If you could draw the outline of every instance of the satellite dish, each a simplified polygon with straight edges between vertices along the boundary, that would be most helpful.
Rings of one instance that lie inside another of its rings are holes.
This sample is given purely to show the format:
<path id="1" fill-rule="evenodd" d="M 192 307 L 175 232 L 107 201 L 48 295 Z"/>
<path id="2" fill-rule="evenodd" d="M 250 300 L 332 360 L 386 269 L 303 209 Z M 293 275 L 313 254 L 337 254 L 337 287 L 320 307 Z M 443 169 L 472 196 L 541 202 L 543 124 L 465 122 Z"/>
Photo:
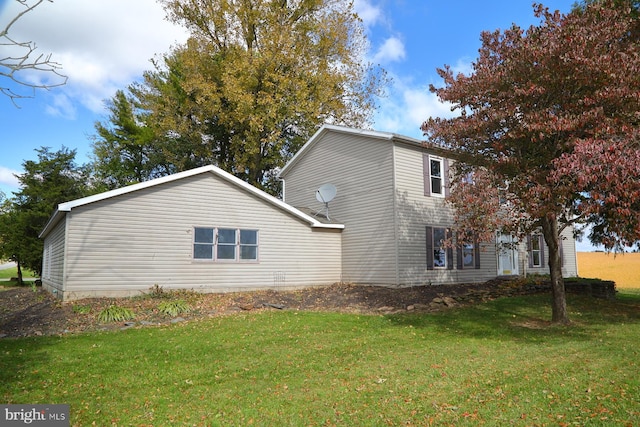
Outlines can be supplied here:
<path id="1" fill-rule="evenodd" d="M 326 213 L 325 214 L 327 219 L 330 220 L 329 215 L 329 202 L 335 198 L 337 191 L 335 186 L 331 184 L 322 184 L 316 192 L 316 199 L 320 202 L 325 204 Z"/>
<path id="2" fill-rule="evenodd" d="M 336 195 L 337 191 L 335 186 L 331 184 L 324 184 L 320 186 L 316 192 L 316 199 L 320 202 L 326 204 L 334 199 Z"/>

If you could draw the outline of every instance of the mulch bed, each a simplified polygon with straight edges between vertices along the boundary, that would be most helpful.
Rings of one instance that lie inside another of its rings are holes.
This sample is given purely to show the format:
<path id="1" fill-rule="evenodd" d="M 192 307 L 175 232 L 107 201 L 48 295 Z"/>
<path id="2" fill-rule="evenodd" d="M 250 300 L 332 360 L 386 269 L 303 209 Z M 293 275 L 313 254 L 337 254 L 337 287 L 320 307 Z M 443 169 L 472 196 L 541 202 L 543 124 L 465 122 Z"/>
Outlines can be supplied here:
<path id="1" fill-rule="evenodd" d="M 426 312 L 439 311 L 455 306 L 472 304 L 506 296 L 549 291 L 548 287 L 517 281 L 495 280 L 480 284 L 421 286 L 405 288 L 393 288 L 340 284 L 289 291 L 266 291 L 211 294 L 201 294 L 193 292 L 164 292 L 159 295 L 133 298 L 94 298 L 63 303 L 41 288 L 17 287 L 0 290 L 0 338 L 51 335 L 166 324 L 206 317 L 218 316 L 253 310 L 291 310 L 324 311 L 370 314 L 393 314 L 405 312 Z M 99 312 L 112 304 L 132 309 L 136 316 L 132 322 L 101 323 L 97 319 Z M 176 319 L 159 312 L 158 305 L 164 298 L 177 298 L 187 300 L 192 310 Z"/>

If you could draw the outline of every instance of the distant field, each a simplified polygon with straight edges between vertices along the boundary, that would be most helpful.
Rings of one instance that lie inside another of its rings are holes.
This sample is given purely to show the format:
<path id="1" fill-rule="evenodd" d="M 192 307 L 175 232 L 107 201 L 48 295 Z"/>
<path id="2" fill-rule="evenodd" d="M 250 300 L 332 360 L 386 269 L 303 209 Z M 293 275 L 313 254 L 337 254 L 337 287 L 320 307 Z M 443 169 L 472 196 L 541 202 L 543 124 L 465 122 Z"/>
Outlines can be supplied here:
<path id="1" fill-rule="evenodd" d="M 615 281 L 618 288 L 640 288 L 640 253 L 629 253 L 613 255 L 600 252 L 578 252 L 577 255 L 579 276 L 587 278 L 596 278 Z"/>

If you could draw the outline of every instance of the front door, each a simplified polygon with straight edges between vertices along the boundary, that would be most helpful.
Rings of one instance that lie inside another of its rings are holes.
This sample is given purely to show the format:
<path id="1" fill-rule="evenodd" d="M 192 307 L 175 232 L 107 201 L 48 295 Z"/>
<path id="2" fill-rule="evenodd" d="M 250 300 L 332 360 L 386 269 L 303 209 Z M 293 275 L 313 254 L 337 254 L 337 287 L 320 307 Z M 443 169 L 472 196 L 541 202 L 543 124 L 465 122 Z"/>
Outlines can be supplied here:
<path id="1" fill-rule="evenodd" d="M 500 234 L 498 237 L 497 247 L 498 255 L 498 275 L 502 276 L 519 275 L 517 242 L 513 236 Z"/>

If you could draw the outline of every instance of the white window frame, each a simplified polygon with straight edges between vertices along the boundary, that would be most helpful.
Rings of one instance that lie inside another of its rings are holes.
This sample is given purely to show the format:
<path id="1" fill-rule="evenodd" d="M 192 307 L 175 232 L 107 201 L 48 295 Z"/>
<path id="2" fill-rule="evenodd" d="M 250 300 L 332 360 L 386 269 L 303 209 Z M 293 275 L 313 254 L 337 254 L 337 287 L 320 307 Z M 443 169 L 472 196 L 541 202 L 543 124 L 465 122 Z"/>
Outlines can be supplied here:
<path id="1" fill-rule="evenodd" d="M 430 156 L 429 157 L 429 178 L 430 194 L 434 197 L 445 197 L 445 180 L 444 159 L 440 157 Z M 438 176 L 433 174 L 432 169 L 432 162 L 436 162 L 439 163 L 440 175 Z M 438 192 L 434 191 L 434 179 L 440 180 L 440 191 Z"/>
<path id="2" fill-rule="evenodd" d="M 226 227 L 194 226 L 193 230 L 192 249 L 192 260 L 197 262 L 242 263 L 257 263 L 259 260 L 259 230 L 257 229 Z M 212 238 L 212 242 L 196 242 L 196 229 L 211 230 L 213 234 Z M 211 248 L 211 258 L 196 257 L 196 245 L 209 245 Z M 233 231 L 233 235 L 234 239 L 233 243 L 229 242 L 220 243 L 219 236 L 220 231 Z M 219 250 L 225 247 L 233 247 L 233 258 L 226 258 L 220 257 Z M 241 241 L 242 234 L 248 232 L 255 233 L 255 243 L 249 243 Z M 243 258 L 243 252 L 242 248 L 254 248 L 255 258 Z"/>

